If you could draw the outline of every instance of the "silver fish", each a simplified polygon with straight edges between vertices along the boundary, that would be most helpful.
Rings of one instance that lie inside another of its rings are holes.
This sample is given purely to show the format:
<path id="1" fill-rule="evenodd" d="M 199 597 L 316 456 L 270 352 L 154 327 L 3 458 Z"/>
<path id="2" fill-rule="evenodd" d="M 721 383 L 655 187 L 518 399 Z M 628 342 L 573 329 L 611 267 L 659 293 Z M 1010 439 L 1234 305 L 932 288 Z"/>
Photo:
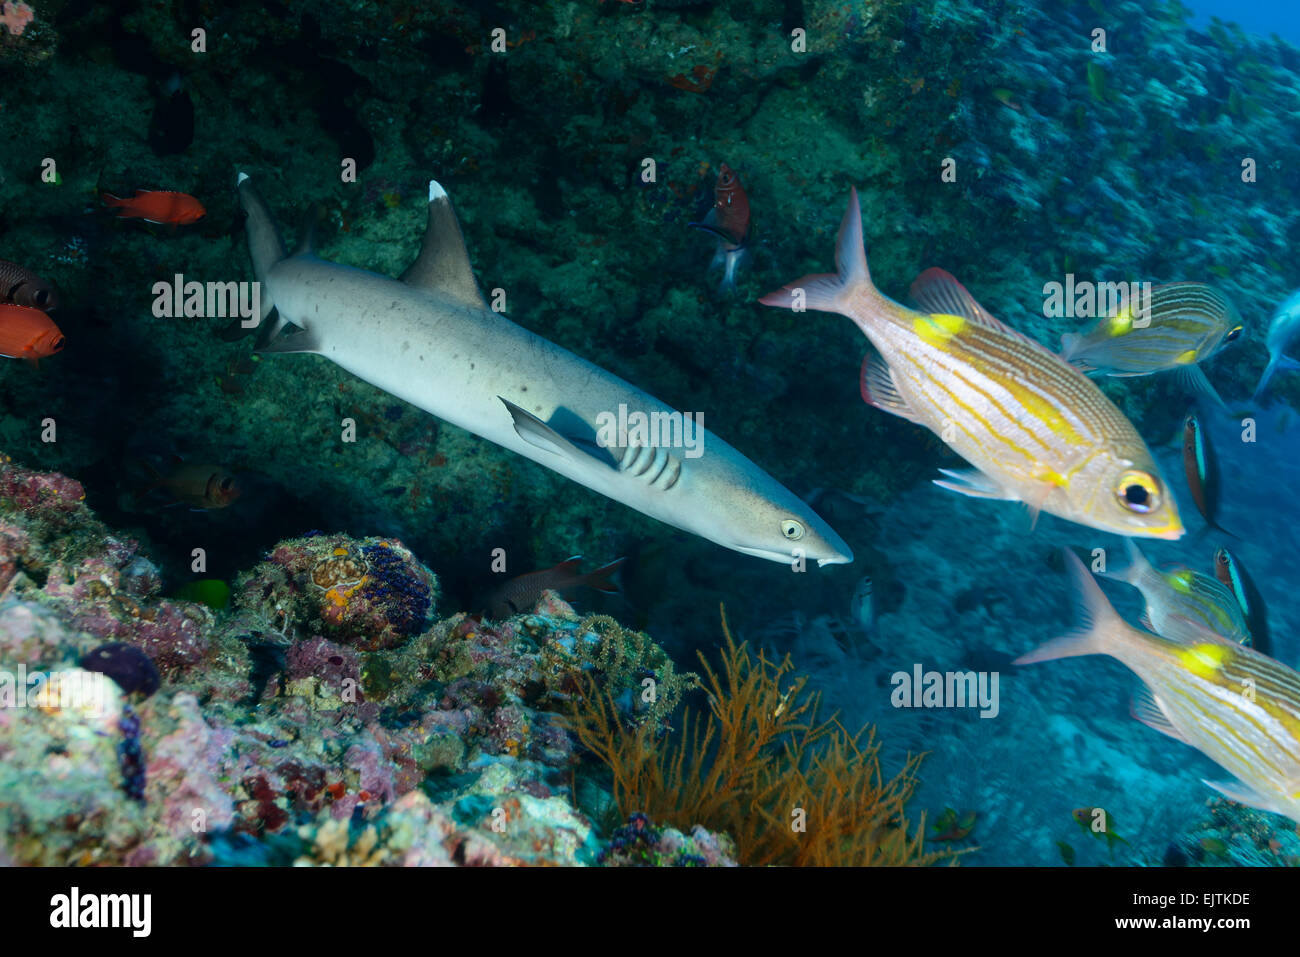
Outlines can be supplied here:
<path id="1" fill-rule="evenodd" d="M 1083 370 L 1121 377 L 1142 376 L 1168 370 L 1178 370 L 1191 390 L 1208 396 L 1220 405 L 1224 404 L 1199 365 L 1242 336 L 1243 326 L 1235 306 L 1220 291 L 1200 282 L 1178 282 L 1152 286 L 1148 303 L 1123 307 L 1114 315 L 1101 318 L 1082 334 L 1067 334 L 1062 337 L 1062 357 Z"/>
<path id="2" fill-rule="evenodd" d="M 948 273 L 930 268 L 914 282 L 911 293 L 922 311 L 908 308 L 886 297 L 872 282 L 864 249 L 861 210 L 855 189 L 840 225 L 836 254 L 837 274 L 809 275 L 759 299 L 762 304 L 801 311 L 807 309 L 839 313 L 852 319 L 876 349 L 863 364 L 859 387 L 866 403 L 929 429 L 974 467 L 965 471 L 944 470 L 939 486 L 970 496 L 1024 502 L 1032 509 L 1119 534 L 1176 539 L 1184 532 L 1173 497 L 1150 452 L 1130 422 L 1086 376 L 1040 344 L 996 320 Z"/>

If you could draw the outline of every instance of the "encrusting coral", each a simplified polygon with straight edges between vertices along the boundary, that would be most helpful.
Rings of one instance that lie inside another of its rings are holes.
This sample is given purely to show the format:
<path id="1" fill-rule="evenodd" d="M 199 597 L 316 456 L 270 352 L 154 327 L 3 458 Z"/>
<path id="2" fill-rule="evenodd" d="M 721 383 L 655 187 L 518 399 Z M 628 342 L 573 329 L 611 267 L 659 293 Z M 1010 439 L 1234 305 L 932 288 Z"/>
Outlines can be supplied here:
<path id="1" fill-rule="evenodd" d="M 745 643 L 735 643 L 722 613 L 725 642 L 720 673 L 700 654 L 709 702 L 708 715 L 683 718 L 681 732 L 670 745 L 662 741 L 653 722 L 634 725 L 623 720 L 613 699 L 590 686 L 567 719 L 567 728 L 610 770 L 614 800 L 624 817 L 643 813 L 656 823 L 686 830 L 698 824 L 729 835 L 736 841 L 738 861 L 746 865 L 923 865 L 956 858 L 952 851 L 927 852 L 924 847 L 924 815 L 913 830 L 905 817 L 905 808 L 916 788 L 921 756 L 909 756 L 902 769 L 887 782 L 883 776 L 874 728 L 851 734 L 834 718 L 818 722 L 819 694 L 804 694 L 807 678 L 794 676 L 789 656 L 779 663 L 751 656 Z"/>

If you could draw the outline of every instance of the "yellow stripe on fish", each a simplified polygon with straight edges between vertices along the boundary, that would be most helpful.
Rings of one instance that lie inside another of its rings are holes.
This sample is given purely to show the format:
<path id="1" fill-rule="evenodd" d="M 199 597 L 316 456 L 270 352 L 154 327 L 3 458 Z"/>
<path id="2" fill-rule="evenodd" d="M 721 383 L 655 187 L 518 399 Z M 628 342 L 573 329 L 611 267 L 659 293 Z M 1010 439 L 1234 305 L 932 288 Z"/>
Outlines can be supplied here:
<path id="1" fill-rule="evenodd" d="M 1145 444 L 1129 422 L 1085 375 L 1039 344 L 996 320 L 949 274 L 929 269 L 911 287 L 920 310 L 909 309 L 881 294 L 871 282 L 862 243 L 860 211 L 855 190 L 841 226 L 837 253 L 838 275 L 808 276 L 761 300 L 765 304 L 838 312 L 854 320 L 880 355 L 867 357 L 860 384 L 866 402 L 930 429 L 975 468 L 938 481 L 941 486 L 973 496 L 1017 500 L 1065 519 L 1128 536 L 1177 538 L 1184 532 L 1172 494 Z"/>

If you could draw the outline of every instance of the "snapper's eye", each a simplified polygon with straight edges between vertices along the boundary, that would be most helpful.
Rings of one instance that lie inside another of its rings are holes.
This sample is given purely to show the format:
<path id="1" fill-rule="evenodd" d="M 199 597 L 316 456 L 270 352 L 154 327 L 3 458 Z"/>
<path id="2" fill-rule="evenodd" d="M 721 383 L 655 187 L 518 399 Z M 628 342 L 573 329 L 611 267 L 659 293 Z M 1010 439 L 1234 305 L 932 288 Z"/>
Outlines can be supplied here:
<path id="1" fill-rule="evenodd" d="M 1124 473 L 1120 478 L 1115 488 L 1115 492 L 1121 504 L 1130 511 L 1146 514 L 1154 510 L 1160 505 L 1160 489 L 1159 482 L 1147 472 L 1132 470 Z"/>
<path id="2" fill-rule="evenodd" d="M 794 541 L 801 539 L 804 534 L 804 528 L 801 523 L 791 519 L 783 520 L 781 527 L 782 533 L 787 540 Z"/>

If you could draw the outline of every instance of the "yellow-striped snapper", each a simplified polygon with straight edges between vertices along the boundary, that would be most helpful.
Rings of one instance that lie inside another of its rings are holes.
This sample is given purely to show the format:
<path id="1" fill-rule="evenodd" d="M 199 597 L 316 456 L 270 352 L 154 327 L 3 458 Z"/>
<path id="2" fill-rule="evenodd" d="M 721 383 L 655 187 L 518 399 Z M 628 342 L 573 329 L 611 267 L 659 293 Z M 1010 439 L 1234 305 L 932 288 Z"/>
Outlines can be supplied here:
<path id="1" fill-rule="evenodd" d="M 1176 503 L 1149 450 L 1127 419 L 1086 376 L 1038 343 L 1009 328 L 988 314 L 955 279 L 941 270 L 928 270 L 913 284 L 912 293 L 923 311 L 909 309 L 883 295 L 871 282 L 863 245 L 860 207 L 855 189 L 840 228 L 836 258 L 838 275 L 809 275 L 759 300 L 766 305 L 837 312 L 854 320 L 878 352 L 863 363 L 861 392 L 867 403 L 928 428 L 975 467 L 962 473 L 945 470 L 940 486 L 971 496 L 1026 502 L 1034 513 L 1041 510 L 1084 525 L 1125 535 L 1175 539 L 1184 534 Z"/>
<path id="2" fill-rule="evenodd" d="M 1103 316 L 1083 333 L 1062 335 L 1062 357 L 1083 370 L 1121 377 L 1142 376 L 1167 370 L 1179 370 L 1189 388 L 1224 405 L 1199 365 L 1240 337 L 1244 326 L 1234 305 L 1219 291 L 1201 282 L 1177 282 L 1152 286 L 1148 296 L 1122 306 L 1113 316 Z"/>
<path id="3" fill-rule="evenodd" d="M 1129 564 L 1123 570 L 1103 572 L 1104 577 L 1129 584 L 1140 591 L 1146 604 L 1142 623 L 1157 634 L 1170 639 L 1187 639 L 1196 630 L 1205 629 L 1235 643 L 1249 641 L 1250 633 L 1245 617 L 1234 595 L 1215 578 L 1185 567 L 1163 570 L 1154 568 L 1131 539 L 1125 541 Z"/>
<path id="4" fill-rule="evenodd" d="M 1197 631 L 1194 640 L 1172 640 L 1132 628 L 1120 618 L 1076 555 L 1066 552 L 1066 562 L 1076 587 L 1086 629 L 1053 640 L 1014 661 L 1021 665 L 1069 657 L 1102 654 L 1116 658 L 1143 680 L 1147 690 L 1134 704 L 1134 717 L 1151 727 L 1197 749 L 1236 777 L 1236 782 L 1203 782 L 1233 801 L 1281 814 L 1300 824 L 1300 673 L 1248 647 L 1234 644 L 1208 631 Z"/>

